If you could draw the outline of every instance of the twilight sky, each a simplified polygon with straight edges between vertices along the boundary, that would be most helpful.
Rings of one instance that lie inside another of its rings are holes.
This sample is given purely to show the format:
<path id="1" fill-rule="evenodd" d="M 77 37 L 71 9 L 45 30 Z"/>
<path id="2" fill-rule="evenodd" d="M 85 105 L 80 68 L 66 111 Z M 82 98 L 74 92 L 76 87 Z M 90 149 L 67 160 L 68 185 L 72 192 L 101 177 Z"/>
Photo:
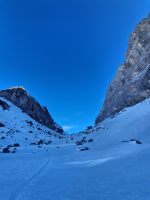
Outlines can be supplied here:
<path id="1" fill-rule="evenodd" d="M 123 62 L 128 43 L 129 35 L 136 25 L 142 18 L 146 17 L 150 10 L 150 0 L 12 0 L 0 0 L 0 7 L 0 78 L 1 82 L 0 89 L 4 89 L 13 86 L 23 85 L 29 92 L 33 96 L 44 105 L 46 105 L 56 122 L 63 126 L 71 133 L 84 129 L 88 125 L 93 124 L 103 102 L 105 97 L 106 90 L 118 67 Z"/>

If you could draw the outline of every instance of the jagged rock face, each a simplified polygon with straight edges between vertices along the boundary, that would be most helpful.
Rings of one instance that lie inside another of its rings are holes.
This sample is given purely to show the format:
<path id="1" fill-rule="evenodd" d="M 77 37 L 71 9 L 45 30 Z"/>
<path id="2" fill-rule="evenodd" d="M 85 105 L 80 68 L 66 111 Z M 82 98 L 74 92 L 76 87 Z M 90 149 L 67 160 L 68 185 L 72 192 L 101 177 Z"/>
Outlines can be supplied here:
<path id="1" fill-rule="evenodd" d="M 150 16 L 141 21 L 134 31 L 131 35 L 129 42 L 129 49 L 128 49 L 125 62 L 119 69 L 116 76 L 109 87 L 103 107 L 99 115 L 96 120 L 96 123 L 100 123 L 102 121 L 106 118 L 111 116 L 117 113 L 126 107 L 128 107 L 140 102 L 150 97 Z"/>
<path id="2" fill-rule="evenodd" d="M 63 132 L 63 129 L 56 124 L 53 119 L 49 113 L 47 108 L 42 106 L 32 97 L 31 97 L 25 89 L 21 87 L 15 87 L 17 88 L 12 88 L 0 91 L 0 96 L 5 98 L 21 109 L 21 110 L 27 114 L 36 121 L 45 126 L 51 129 L 61 133 Z"/>

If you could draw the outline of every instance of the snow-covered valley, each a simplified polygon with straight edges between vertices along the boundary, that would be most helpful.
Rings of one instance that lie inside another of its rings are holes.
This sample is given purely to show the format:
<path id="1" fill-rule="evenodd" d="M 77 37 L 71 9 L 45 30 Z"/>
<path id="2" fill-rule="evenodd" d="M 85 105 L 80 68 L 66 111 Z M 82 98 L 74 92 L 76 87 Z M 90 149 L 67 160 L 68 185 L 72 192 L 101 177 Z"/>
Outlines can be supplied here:
<path id="1" fill-rule="evenodd" d="M 0 200 L 150 200 L 150 73 L 150 14 L 138 23 L 139 17 L 144 15 L 144 9 L 148 11 L 149 3 L 142 1 L 95 1 L 40 1 L 28 1 L 1 1 L 1 46 L 1 64 L 0 115 Z M 123 45 L 127 46 L 127 37 L 136 22 L 137 24 L 130 37 L 124 61 L 121 61 L 122 57 Z M 116 69 L 115 64 L 120 65 L 113 79 L 111 79 Z M 9 85 L 19 85 L 20 86 L 9 87 Z M 29 90 L 33 93 L 34 97 L 30 95 Z M 19 84 L 26 86 L 27 90 L 23 87 Z M 78 133 L 72 135 L 73 131 Z M 108 88 L 105 94 L 106 86 Z"/>
<path id="2" fill-rule="evenodd" d="M 0 106 L 1 123 L 6 125 L 0 128 L 1 135 L 6 139 L 0 139 L 0 149 L 16 142 L 20 144 L 15 153 L 0 153 L 0 200 L 90 200 L 149 200 L 150 196 L 149 183 L 150 169 L 150 125 L 149 121 L 150 117 L 150 98 L 144 101 L 119 113 L 116 117 L 107 119 L 100 124 L 95 126 L 87 132 L 71 136 L 65 135 L 61 136 L 53 131 L 49 132 L 47 128 L 37 123 L 19 109 L 9 102 L 1 98 L 4 101 L 9 105 L 9 110 L 4 110 Z M 45 144 L 29 145 L 32 143 L 36 143 L 41 139 L 45 140 Z M 13 126 L 14 131 L 9 134 L 8 133 Z M 28 123 L 26 121 L 32 121 L 32 125 Z M 46 144 L 50 139 L 51 143 Z"/>

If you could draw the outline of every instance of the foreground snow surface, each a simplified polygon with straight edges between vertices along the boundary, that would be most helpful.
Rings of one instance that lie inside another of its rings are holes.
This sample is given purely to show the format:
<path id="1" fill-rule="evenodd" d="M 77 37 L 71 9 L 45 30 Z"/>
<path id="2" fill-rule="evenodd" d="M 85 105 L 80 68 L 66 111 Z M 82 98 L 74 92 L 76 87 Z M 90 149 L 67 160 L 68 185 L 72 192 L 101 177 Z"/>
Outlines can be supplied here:
<path id="1" fill-rule="evenodd" d="M 150 134 L 150 101 L 149 99 L 121 113 L 113 119 L 106 119 L 99 127 L 95 127 L 93 133 L 86 135 L 82 135 L 82 134 L 74 136 L 75 141 L 79 140 L 85 136 L 90 139 L 94 139 L 94 141 L 82 145 L 90 148 L 86 151 L 79 151 L 79 146 L 72 143 L 64 144 L 55 145 L 44 146 L 39 149 L 37 147 L 29 146 L 20 147 L 20 149 L 14 154 L 0 154 L 0 200 L 149 200 L 150 198 Z M 143 144 L 136 144 L 136 142 L 121 142 L 124 141 L 129 141 L 133 139 L 139 140 Z"/>

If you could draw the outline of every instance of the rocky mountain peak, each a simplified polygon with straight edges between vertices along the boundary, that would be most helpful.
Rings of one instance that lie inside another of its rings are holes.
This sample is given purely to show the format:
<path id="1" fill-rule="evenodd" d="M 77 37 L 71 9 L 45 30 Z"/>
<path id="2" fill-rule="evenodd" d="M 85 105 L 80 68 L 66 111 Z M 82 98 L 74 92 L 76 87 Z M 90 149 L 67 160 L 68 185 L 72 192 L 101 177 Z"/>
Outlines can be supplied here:
<path id="1" fill-rule="evenodd" d="M 4 97 L 5 98 L 21 109 L 21 110 L 27 114 L 36 121 L 45 126 L 57 132 L 62 133 L 63 131 L 63 129 L 55 123 L 47 108 L 40 105 L 40 103 L 35 100 L 27 91 L 27 90 L 22 87 L 18 86 L 20 87 L 13 87 L 5 90 L 1 90 L 0 93 L 0 97 Z"/>
<path id="2" fill-rule="evenodd" d="M 106 98 L 102 109 L 96 120 L 96 123 L 100 123 L 102 121 L 106 118 L 111 116 L 117 113 L 126 107 L 128 107 L 140 102 L 150 97 L 150 15 L 141 21 L 137 26 L 131 36 L 129 41 L 129 45 L 124 64 L 120 67 L 114 79 L 111 83 L 109 88 L 107 92 Z"/>

